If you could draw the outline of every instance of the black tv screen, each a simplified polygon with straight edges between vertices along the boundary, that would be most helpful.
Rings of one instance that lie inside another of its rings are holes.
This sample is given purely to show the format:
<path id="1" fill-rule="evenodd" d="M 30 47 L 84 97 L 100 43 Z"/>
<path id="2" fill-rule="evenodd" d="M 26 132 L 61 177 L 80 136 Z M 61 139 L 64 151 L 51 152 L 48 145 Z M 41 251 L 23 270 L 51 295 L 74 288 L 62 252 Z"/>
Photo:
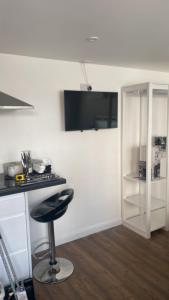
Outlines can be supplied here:
<path id="1" fill-rule="evenodd" d="M 64 93 L 65 118 L 65 130 L 68 131 L 82 130 L 95 129 L 117 128 L 118 120 L 118 92 L 106 92 L 84 91 L 75 91 L 65 90 Z"/>

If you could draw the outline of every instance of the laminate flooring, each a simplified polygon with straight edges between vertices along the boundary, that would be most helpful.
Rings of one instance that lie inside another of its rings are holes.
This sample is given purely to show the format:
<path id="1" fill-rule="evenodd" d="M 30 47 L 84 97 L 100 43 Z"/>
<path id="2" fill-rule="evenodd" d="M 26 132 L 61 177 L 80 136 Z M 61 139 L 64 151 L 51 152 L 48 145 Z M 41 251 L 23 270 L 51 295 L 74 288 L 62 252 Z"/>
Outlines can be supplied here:
<path id="1" fill-rule="evenodd" d="M 169 300 L 169 233 L 163 230 L 159 230 L 153 233 L 151 239 L 147 240 L 124 227 L 120 225 L 111 229 L 97 233 L 81 239 L 56 247 L 57 256 L 68 258 L 74 263 L 75 269 L 73 275 L 63 282 L 58 284 L 49 285 L 41 284 L 34 280 L 34 284 L 36 300 L 127 300 Z"/>

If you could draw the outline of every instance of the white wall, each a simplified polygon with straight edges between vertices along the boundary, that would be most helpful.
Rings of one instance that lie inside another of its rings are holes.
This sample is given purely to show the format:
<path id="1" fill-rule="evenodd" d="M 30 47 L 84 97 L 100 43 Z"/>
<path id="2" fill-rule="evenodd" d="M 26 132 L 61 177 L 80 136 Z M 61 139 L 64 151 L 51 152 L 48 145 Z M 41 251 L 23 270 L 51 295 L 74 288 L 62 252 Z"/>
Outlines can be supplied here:
<path id="1" fill-rule="evenodd" d="M 120 197 L 120 92 L 119 96 L 119 128 L 113 129 L 96 131 L 64 132 L 63 105 L 63 89 L 80 89 L 80 83 L 84 82 L 80 64 L 77 63 L 0 54 L 0 90 L 22 99 L 35 105 L 35 112 L 22 111 L 8 112 L 0 111 L 0 135 L 1 139 L 0 156 L 0 164 L 5 162 L 19 159 L 21 150 L 29 148 L 32 152 L 32 156 L 37 158 L 46 157 L 51 158 L 55 171 L 66 178 L 68 187 L 73 187 L 75 191 L 75 196 L 66 214 L 60 219 L 55 222 L 56 242 L 61 243 L 101 229 L 110 227 L 120 223 L 121 216 Z M 96 65 L 90 65 L 86 66 L 89 81 L 94 90 L 105 91 L 120 91 L 121 86 L 141 82 L 150 81 L 164 83 L 169 83 L 169 74 L 157 72 Z M 61 186 L 35 191 L 29 193 L 31 207 L 59 189 L 66 188 Z M 32 244 L 46 236 L 46 226 L 31 221 Z"/>

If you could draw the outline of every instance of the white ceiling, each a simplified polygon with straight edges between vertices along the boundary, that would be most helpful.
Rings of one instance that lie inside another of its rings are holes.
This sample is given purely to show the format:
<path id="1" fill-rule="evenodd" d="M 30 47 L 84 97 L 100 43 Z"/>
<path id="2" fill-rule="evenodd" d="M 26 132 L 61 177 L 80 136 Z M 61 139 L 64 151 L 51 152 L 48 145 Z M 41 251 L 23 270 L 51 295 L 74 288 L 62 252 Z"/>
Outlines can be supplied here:
<path id="1" fill-rule="evenodd" d="M 0 52 L 39 57 L 77 61 L 89 61 L 95 63 L 130 67 L 151 69 L 165 71 L 169 71 L 169 0 L 0 0 Z M 99 36 L 100 40 L 94 43 L 87 42 L 86 39 L 89 35 Z"/>

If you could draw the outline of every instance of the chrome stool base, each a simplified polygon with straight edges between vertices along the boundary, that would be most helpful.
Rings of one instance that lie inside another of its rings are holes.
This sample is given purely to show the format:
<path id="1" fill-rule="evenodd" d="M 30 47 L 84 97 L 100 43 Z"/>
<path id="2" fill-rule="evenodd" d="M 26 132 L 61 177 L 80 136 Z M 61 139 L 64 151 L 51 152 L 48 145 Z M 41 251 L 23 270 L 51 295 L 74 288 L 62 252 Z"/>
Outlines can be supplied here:
<path id="1" fill-rule="evenodd" d="M 54 265 L 50 265 L 50 263 L 49 259 L 45 259 L 41 261 L 34 267 L 33 271 L 33 275 L 36 280 L 42 283 L 58 283 L 65 280 L 73 273 L 74 267 L 71 261 L 68 260 L 64 258 L 56 257 L 56 259 L 57 263 Z"/>

